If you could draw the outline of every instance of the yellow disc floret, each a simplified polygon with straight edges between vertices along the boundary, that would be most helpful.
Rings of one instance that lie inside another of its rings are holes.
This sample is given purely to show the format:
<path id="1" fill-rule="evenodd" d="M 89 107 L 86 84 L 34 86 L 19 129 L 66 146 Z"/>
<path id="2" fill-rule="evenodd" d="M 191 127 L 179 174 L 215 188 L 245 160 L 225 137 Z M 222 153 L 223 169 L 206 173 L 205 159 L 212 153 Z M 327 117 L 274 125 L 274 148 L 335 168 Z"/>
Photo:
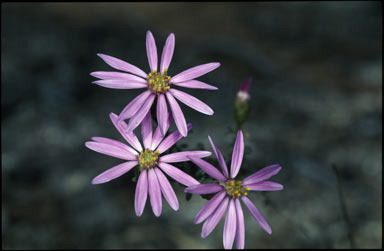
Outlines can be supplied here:
<path id="1" fill-rule="evenodd" d="M 148 89 L 152 91 L 154 94 L 163 93 L 167 92 L 170 87 L 169 82 L 171 77 L 169 76 L 167 76 L 167 71 L 165 68 L 163 73 L 154 71 L 148 74 Z"/>
<path id="2" fill-rule="evenodd" d="M 225 189 L 228 196 L 230 196 L 233 198 L 235 198 L 248 195 L 247 191 L 251 189 L 249 188 L 243 187 L 242 182 L 243 181 L 228 180 L 225 182 L 220 184 L 225 188 Z"/>
<path id="3" fill-rule="evenodd" d="M 140 166 L 140 170 L 143 170 L 144 168 L 149 169 L 154 167 L 157 165 L 158 161 L 159 150 L 153 151 L 146 149 L 143 152 L 142 151 L 138 157 L 138 161 Z"/>

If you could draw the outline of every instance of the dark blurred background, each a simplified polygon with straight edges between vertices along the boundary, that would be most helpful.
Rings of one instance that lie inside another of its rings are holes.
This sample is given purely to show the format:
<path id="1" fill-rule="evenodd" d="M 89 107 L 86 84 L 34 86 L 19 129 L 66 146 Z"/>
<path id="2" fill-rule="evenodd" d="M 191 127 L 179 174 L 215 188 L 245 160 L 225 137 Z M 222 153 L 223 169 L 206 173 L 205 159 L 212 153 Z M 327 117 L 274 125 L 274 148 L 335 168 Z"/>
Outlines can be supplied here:
<path id="1" fill-rule="evenodd" d="M 195 65 L 219 61 L 222 67 L 198 79 L 219 87 L 219 91 L 203 91 L 180 88 L 204 101 L 215 110 L 214 116 L 205 116 L 181 104 L 188 121 L 194 124 L 193 132 L 179 144 L 188 144 L 188 150 L 211 149 L 207 137 L 211 136 L 228 162 L 231 158 L 234 124 L 232 115 L 234 99 L 241 82 L 248 76 L 253 77 L 250 118 L 244 125 L 246 154 L 239 177 L 244 177 L 269 164 L 281 163 L 283 170 L 271 179 L 284 185 L 284 191 L 251 193 L 250 197 L 263 214 L 273 230 L 273 235 L 266 234 L 246 211 L 246 248 L 382 248 L 382 15 L 380 2 L 331 2 L 164 3 L 2 3 L 1 8 L 1 41 L 2 155 L 2 249 L 106 248 L 222 248 L 223 219 L 211 235 L 205 239 L 200 238 L 201 225 L 193 225 L 193 218 L 206 200 L 196 196 L 186 202 L 182 186 L 172 183 L 180 202 L 180 211 L 174 212 L 163 199 L 163 212 L 160 218 L 154 217 L 148 201 L 143 217 L 136 217 L 133 204 L 135 185 L 132 172 L 106 184 L 91 185 L 91 180 L 100 173 L 122 161 L 89 150 L 83 144 L 93 136 L 105 136 L 123 141 L 108 118 L 110 112 L 117 113 L 141 91 L 108 89 L 91 84 L 90 71 L 113 70 L 95 54 L 102 53 L 121 58 L 149 72 L 145 47 L 145 32 L 150 29 L 155 36 L 159 54 L 169 33 L 174 31 L 176 38 L 175 52 L 169 71 L 171 76 Z"/>

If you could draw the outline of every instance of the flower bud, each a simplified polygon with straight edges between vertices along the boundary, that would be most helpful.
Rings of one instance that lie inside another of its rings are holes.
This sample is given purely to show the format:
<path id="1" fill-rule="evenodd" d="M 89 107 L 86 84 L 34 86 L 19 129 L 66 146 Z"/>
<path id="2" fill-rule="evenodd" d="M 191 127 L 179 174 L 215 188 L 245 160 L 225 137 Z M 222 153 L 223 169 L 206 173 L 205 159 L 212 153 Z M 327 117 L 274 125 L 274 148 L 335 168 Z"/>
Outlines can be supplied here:
<path id="1" fill-rule="evenodd" d="M 237 125 L 237 128 L 240 129 L 242 125 L 246 120 L 248 116 L 250 108 L 249 102 L 250 98 L 250 90 L 252 81 L 252 77 L 249 77 L 243 81 L 237 94 L 234 105 L 234 118 Z"/>

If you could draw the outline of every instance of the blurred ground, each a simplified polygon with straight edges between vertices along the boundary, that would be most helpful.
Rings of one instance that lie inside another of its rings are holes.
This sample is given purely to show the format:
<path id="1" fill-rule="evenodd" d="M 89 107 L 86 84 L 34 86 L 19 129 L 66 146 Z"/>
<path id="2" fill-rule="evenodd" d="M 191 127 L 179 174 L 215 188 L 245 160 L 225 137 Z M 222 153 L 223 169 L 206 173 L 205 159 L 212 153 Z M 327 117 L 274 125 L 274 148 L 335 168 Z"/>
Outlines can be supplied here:
<path id="1" fill-rule="evenodd" d="M 201 225 L 193 225 L 193 218 L 205 201 L 196 195 L 187 203 L 182 186 L 174 184 L 180 203 L 180 210 L 174 213 L 163 199 L 163 214 L 157 219 L 148 204 L 142 217 L 135 217 L 133 202 L 135 184 L 131 182 L 131 173 L 103 185 L 93 186 L 90 182 L 97 174 L 117 164 L 119 160 L 95 153 L 84 147 L 84 142 L 97 135 L 122 140 L 107 117 L 110 112 L 118 113 L 140 91 L 107 89 L 92 84 L 91 71 L 111 69 L 95 55 L 100 52 L 120 58 L 149 71 L 145 50 L 145 33 L 148 29 L 153 32 L 160 51 L 168 34 L 173 31 L 176 36 L 175 54 L 169 71 L 171 75 L 198 64 L 217 61 L 223 66 L 199 79 L 219 87 L 218 91 L 185 90 L 210 105 L 215 111 L 214 117 L 206 116 L 182 105 L 187 120 L 194 125 L 193 133 L 182 141 L 193 151 L 201 143 L 210 150 L 207 135 L 211 136 L 222 151 L 226 160 L 230 162 L 233 136 L 229 131 L 234 128 L 232 109 L 234 98 L 242 80 L 249 76 L 253 77 L 251 115 L 244 127 L 248 151 L 239 177 L 245 176 L 269 164 L 280 163 L 284 169 L 271 180 L 284 184 L 285 190 L 277 192 L 253 193 L 250 197 L 266 218 L 273 231 L 272 235 L 266 234 L 246 211 L 246 248 L 382 248 L 382 15 L 379 1 L 349 2 L 223 3 L 40 3 L 2 3 L 1 86 L 2 110 L 2 249 L 113 248 L 222 248 L 223 219 L 209 238 L 200 239 Z M 342 214 L 336 176 L 332 164 L 340 171 L 340 184 L 350 221 L 350 228 Z"/>

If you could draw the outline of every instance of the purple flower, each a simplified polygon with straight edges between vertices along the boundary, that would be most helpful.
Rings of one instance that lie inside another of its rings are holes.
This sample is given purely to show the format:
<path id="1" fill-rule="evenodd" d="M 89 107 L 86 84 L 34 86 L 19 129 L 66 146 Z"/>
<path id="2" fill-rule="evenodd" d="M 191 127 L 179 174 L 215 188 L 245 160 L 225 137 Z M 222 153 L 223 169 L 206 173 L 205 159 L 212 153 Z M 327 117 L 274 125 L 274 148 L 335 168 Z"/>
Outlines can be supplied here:
<path id="1" fill-rule="evenodd" d="M 210 137 L 208 138 L 222 170 L 221 172 L 209 163 L 194 156 L 189 156 L 190 160 L 206 172 L 210 176 L 215 179 L 217 183 L 198 184 L 190 186 L 184 192 L 195 194 L 207 194 L 216 193 L 216 195 L 207 202 L 200 210 L 195 217 L 194 223 L 198 224 L 205 221 L 202 228 L 202 238 L 207 237 L 213 230 L 219 222 L 223 215 L 227 211 L 224 228 L 223 237 L 224 249 L 231 249 L 234 241 L 236 240 L 236 249 L 244 249 L 245 237 L 245 229 L 243 213 L 240 201 L 244 203 L 259 225 L 271 235 L 272 230 L 260 212 L 251 201 L 247 197 L 249 190 L 258 191 L 271 191 L 284 189 L 282 185 L 277 183 L 266 180 L 280 171 L 281 166 L 277 164 L 266 167 L 254 173 L 242 181 L 235 179 L 240 169 L 244 152 L 243 132 L 239 130 L 237 136 L 232 156 L 231 169 L 229 174 L 223 157 L 220 151 L 214 144 Z"/>
<path id="2" fill-rule="evenodd" d="M 97 152 L 118 158 L 126 160 L 126 161 L 100 174 L 92 180 L 92 184 L 98 184 L 108 182 L 119 177 L 137 166 L 140 172 L 136 187 L 135 198 L 135 211 L 137 216 L 141 216 L 143 212 L 147 198 L 148 192 L 153 212 L 157 216 L 161 216 L 162 206 L 162 194 L 174 210 L 178 210 L 179 206 L 175 192 L 163 172 L 164 172 L 172 178 L 182 184 L 188 186 L 199 184 L 197 180 L 170 164 L 178 162 L 189 161 L 188 156 L 192 155 L 197 158 L 207 157 L 212 154 L 207 151 L 185 151 L 162 155 L 166 151 L 182 138 L 181 134 L 177 130 L 164 138 L 158 126 L 152 135 L 152 123 L 151 114 L 148 112 L 141 126 L 141 132 L 143 143 L 143 147 L 134 133 L 126 133 L 127 124 L 123 121 L 118 121 L 118 117 L 115 113 L 110 113 L 110 118 L 116 128 L 129 144 L 130 146 L 112 139 L 100 137 L 93 137 L 91 141 L 85 143 L 86 147 Z M 167 132 L 171 119 L 167 118 L 165 126 Z M 188 131 L 192 128 L 191 124 L 188 124 Z"/>
<path id="3" fill-rule="evenodd" d="M 130 119 L 127 128 L 128 134 L 139 125 L 149 111 L 157 96 L 157 121 L 163 135 L 166 133 L 166 129 L 168 109 L 166 99 L 168 102 L 177 128 L 182 136 L 186 137 L 188 132 L 187 125 L 184 115 L 176 99 L 195 110 L 208 115 L 213 115 L 213 110 L 207 105 L 198 99 L 182 91 L 173 88 L 173 86 L 212 90 L 217 90 L 218 88 L 194 79 L 219 67 L 221 63 L 209 63 L 197 66 L 184 71 L 172 77 L 167 75 L 168 69 L 173 55 L 175 44 L 175 37 L 173 33 L 169 35 L 164 46 L 160 63 L 160 67 L 158 70 L 158 57 L 156 44 L 153 36 L 151 32 L 147 30 L 146 39 L 146 47 L 149 65 L 151 72 L 147 74 L 137 67 L 114 57 L 102 54 L 98 54 L 107 64 L 114 68 L 129 73 L 97 71 L 89 74 L 102 80 L 93 81 L 93 83 L 109 88 L 124 89 L 133 89 L 146 88 L 147 90 L 140 94 L 127 105 L 122 111 L 119 116 L 119 121 L 123 120 Z"/>

